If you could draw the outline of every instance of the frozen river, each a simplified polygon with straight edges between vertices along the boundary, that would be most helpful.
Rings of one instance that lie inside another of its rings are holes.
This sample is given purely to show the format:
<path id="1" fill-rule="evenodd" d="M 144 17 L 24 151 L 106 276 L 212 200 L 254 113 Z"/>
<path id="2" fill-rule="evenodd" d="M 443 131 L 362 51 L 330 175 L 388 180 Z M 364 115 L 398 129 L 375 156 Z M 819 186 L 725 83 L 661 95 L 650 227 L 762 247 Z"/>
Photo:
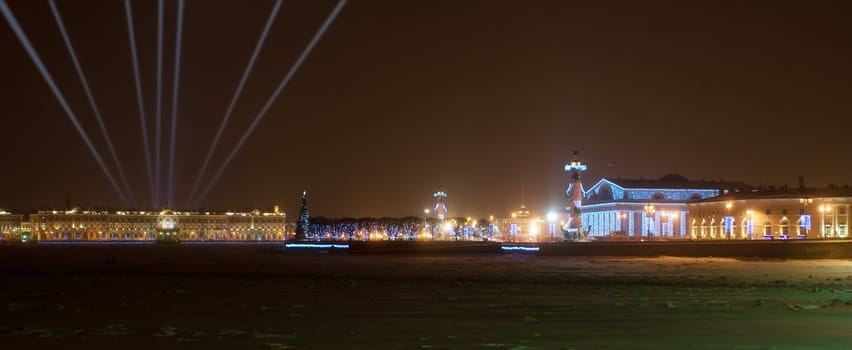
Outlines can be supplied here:
<path id="1" fill-rule="evenodd" d="M 328 349 L 852 349 L 852 260 L 743 260 L 716 258 L 544 257 L 529 255 L 429 256 L 368 256 L 329 254 L 280 254 L 264 246 L 152 246 L 0 246 L 0 266 L 3 287 L 0 291 L 0 342 L 15 348 L 87 348 Z"/>

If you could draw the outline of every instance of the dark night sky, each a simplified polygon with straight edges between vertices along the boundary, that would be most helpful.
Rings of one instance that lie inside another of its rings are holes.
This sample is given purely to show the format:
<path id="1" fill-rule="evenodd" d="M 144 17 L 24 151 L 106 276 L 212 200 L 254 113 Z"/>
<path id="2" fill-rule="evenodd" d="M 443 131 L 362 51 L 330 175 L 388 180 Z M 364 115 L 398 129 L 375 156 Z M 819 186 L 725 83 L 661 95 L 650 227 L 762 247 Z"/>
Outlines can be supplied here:
<path id="1" fill-rule="evenodd" d="M 564 207 L 568 175 L 561 170 L 575 148 L 587 164 L 586 187 L 603 176 L 654 178 L 676 172 L 689 178 L 738 180 L 754 184 L 794 185 L 801 174 L 809 186 L 852 183 L 852 13 L 845 2 L 723 1 L 652 2 L 544 1 L 382 1 L 350 0 L 203 204 L 208 208 L 269 208 L 276 202 L 294 217 L 302 189 L 307 189 L 313 216 L 420 216 L 440 184 L 447 192 L 452 216 L 505 216 L 520 204 L 521 185 L 525 183 L 527 206 L 538 212 Z M 62 207 L 67 197 L 77 206 L 123 206 L 4 19 L 0 31 L 3 64 L 0 72 L 3 158 L 0 208 L 28 211 L 32 208 Z M 270 1 L 186 1 L 178 124 L 176 200 L 182 204 L 274 2 Z M 58 1 L 58 6 L 138 199 L 150 203 L 123 1 Z M 217 166 L 268 97 L 336 1 L 285 1 L 214 160 Z M 108 154 L 46 1 L 8 0 L 9 5 L 104 156 Z M 133 6 L 147 117 L 152 126 L 155 108 L 156 2 L 135 0 Z M 163 125 L 170 116 L 176 0 L 166 1 Z"/>

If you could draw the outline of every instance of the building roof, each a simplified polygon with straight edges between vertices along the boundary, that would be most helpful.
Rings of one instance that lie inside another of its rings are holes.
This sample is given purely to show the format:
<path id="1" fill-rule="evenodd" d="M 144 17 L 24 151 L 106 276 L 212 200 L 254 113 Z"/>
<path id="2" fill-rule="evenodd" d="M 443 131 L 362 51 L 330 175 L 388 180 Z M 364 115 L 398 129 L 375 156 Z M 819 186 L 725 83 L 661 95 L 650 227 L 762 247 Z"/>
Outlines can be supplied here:
<path id="1" fill-rule="evenodd" d="M 823 188 L 790 188 L 786 187 L 776 188 L 773 186 L 764 188 L 764 187 L 755 188 L 749 191 L 732 191 L 717 197 L 709 198 L 699 202 L 710 202 L 736 200 L 751 199 L 789 199 L 812 198 L 847 197 L 852 197 L 852 187 L 845 185 L 840 187 L 836 186 L 831 186 Z"/>
<path id="2" fill-rule="evenodd" d="M 750 188 L 752 187 L 740 182 L 715 181 L 699 180 L 690 180 L 678 174 L 667 174 L 657 179 L 646 179 L 642 178 L 638 179 L 607 178 L 605 179 L 620 187 L 627 189 L 642 188 L 646 189 L 650 188 L 657 189 L 661 188 L 670 189 L 712 189 L 735 188 Z"/>

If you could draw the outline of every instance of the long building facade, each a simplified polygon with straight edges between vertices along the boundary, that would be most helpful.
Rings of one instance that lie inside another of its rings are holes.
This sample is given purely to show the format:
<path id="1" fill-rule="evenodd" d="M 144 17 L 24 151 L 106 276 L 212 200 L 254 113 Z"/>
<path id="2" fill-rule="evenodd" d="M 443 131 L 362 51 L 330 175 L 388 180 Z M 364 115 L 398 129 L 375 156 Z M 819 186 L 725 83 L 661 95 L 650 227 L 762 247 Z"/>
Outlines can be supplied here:
<path id="1" fill-rule="evenodd" d="M 850 239 L 850 215 L 852 211 L 852 189 L 847 186 L 818 189 L 801 187 L 796 189 L 755 188 L 715 182 L 691 181 L 675 175 L 668 175 L 658 179 L 602 179 L 584 193 L 584 206 L 582 221 L 591 239 L 655 240 L 659 239 L 712 240 Z M 0 241 L 283 241 L 295 238 L 295 223 L 286 223 L 286 214 L 277 210 L 270 212 L 253 211 L 247 212 L 113 211 L 83 210 L 77 208 L 67 211 L 40 211 L 25 215 L 0 211 Z M 310 238 L 320 240 L 359 239 L 483 240 L 511 242 L 554 242 L 566 239 L 558 228 L 565 224 L 564 218 L 552 213 L 542 217 L 533 215 L 523 206 L 509 218 L 481 220 L 458 218 L 444 221 L 413 218 L 367 222 L 351 220 L 312 227 Z"/>
<path id="2" fill-rule="evenodd" d="M 23 215 L 19 214 L 14 214 L 1 209 L 0 210 L 0 241 L 16 241 L 21 240 L 21 236 L 25 225 L 24 224 Z"/>
<path id="3" fill-rule="evenodd" d="M 133 211 L 86 211 L 77 208 L 67 211 L 41 211 L 30 215 L 30 239 L 39 241 L 217 241 L 286 240 L 293 230 L 285 223 L 286 215 L 282 212 L 265 213 L 258 210 L 250 212 L 226 212 L 222 213 L 200 212 L 180 212 L 169 210 L 157 212 Z"/>
<path id="4" fill-rule="evenodd" d="M 820 189 L 771 189 L 745 193 L 733 193 L 687 204 L 691 213 L 689 238 L 698 240 L 713 239 L 850 239 L 849 229 L 852 206 L 852 189 L 831 187 Z"/>
<path id="5" fill-rule="evenodd" d="M 692 181 L 678 175 L 670 174 L 657 179 L 613 179 L 603 178 L 584 192 L 585 202 L 582 220 L 590 237 L 604 238 L 641 239 L 688 239 L 689 219 L 690 215 L 688 203 L 714 197 L 731 190 L 739 184 L 705 181 Z"/>

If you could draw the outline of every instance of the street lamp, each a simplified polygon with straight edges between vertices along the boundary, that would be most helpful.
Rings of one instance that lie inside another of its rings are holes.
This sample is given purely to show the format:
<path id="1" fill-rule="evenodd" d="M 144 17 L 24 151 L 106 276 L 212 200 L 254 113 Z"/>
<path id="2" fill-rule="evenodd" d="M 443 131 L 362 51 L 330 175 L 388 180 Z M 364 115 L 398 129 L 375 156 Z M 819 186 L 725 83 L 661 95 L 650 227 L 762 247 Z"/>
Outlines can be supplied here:
<path id="1" fill-rule="evenodd" d="M 430 211 L 429 209 L 424 209 L 424 232 L 429 233 L 430 233 L 429 230 L 428 218 Z M 434 234 L 430 234 L 432 240 L 434 240 Z"/>
<path id="2" fill-rule="evenodd" d="M 746 213 L 746 232 L 748 236 L 748 239 L 751 241 L 754 227 L 752 216 L 753 218 L 753 211 L 751 210 L 747 210 Z"/>
<path id="3" fill-rule="evenodd" d="M 649 221 L 648 226 L 647 234 L 649 241 L 652 237 L 652 232 L 653 220 L 655 211 L 655 207 L 649 204 L 644 207 L 645 212 Z"/>

